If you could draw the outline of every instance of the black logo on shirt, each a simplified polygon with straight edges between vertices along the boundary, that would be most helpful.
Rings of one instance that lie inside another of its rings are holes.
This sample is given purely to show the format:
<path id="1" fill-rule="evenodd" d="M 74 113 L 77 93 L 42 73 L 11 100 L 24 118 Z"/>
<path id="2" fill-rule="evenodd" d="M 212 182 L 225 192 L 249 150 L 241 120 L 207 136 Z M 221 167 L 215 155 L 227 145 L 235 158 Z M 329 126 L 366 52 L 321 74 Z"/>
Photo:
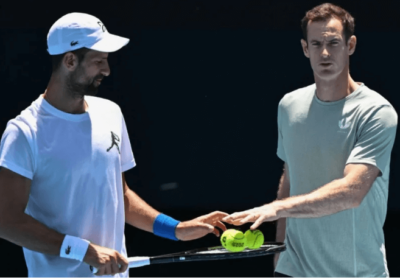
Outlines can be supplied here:
<path id="1" fill-rule="evenodd" d="M 71 46 L 74 46 L 78 44 L 78 41 L 74 41 L 76 42 L 72 41 L 71 44 Z"/>
<path id="2" fill-rule="evenodd" d="M 120 155 L 120 150 L 118 145 L 119 144 L 115 142 L 117 141 L 120 142 L 120 138 L 115 133 L 111 132 L 111 137 L 112 143 L 111 147 L 107 149 L 107 152 L 109 152 L 114 145 L 117 147 L 119 153 Z"/>
<path id="3" fill-rule="evenodd" d="M 66 254 L 69 255 L 71 251 L 71 246 L 70 247 L 69 245 L 65 251 Z"/>

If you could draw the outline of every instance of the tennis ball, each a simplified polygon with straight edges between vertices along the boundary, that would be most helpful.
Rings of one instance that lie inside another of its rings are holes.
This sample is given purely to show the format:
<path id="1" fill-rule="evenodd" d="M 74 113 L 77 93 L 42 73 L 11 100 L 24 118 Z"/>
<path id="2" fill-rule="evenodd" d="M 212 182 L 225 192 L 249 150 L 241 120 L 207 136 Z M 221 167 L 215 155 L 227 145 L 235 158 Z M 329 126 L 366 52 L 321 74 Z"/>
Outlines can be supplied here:
<path id="1" fill-rule="evenodd" d="M 260 230 L 256 230 L 252 231 L 253 230 L 248 230 L 244 233 L 247 243 L 247 247 L 251 249 L 257 249 L 261 247 L 261 246 L 264 242 L 264 238 L 263 234 Z"/>
<path id="2" fill-rule="evenodd" d="M 243 251 L 246 247 L 246 239 L 243 233 L 240 231 L 232 229 L 229 229 L 224 232 L 221 237 L 221 243 L 226 250 L 233 252 L 238 252 Z"/>

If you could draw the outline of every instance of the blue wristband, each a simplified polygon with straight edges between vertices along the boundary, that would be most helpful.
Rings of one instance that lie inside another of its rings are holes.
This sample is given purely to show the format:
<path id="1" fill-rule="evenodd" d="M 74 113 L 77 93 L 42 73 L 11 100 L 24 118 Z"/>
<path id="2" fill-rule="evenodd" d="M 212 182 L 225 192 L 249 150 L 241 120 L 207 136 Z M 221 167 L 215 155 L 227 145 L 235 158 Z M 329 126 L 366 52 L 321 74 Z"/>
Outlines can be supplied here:
<path id="1" fill-rule="evenodd" d="M 164 214 L 159 214 L 156 218 L 153 225 L 153 233 L 158 236 L 166 238 L 177 241 L 180 240 L 176 238 L 175 234 L 175 230 L 177 226 L 180 222 Z"/>

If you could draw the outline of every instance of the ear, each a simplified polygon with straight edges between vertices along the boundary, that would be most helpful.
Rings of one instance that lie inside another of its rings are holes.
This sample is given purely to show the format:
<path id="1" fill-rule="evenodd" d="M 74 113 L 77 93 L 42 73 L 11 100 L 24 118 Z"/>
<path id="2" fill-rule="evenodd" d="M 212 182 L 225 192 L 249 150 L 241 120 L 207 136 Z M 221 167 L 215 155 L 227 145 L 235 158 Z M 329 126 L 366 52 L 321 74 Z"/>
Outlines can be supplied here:
<path id="1" fill-rule="evenodd" d="M 78 60 L 76 55 L 71 52 L 69 52 L 64 55 L 62 62 L 64 68 L 69 71 L 74 71 L 78 65 Z"/>
<path id="2" fill-rule="evenodd" d="M 354 53 L 356 48 L 357 40 L 356 35 L 355 37 L 354 35 L 349 38 L 347 46 L 348 46 L 348 53 L 350 57 L 353 53 Z"/>
<path id="3" fill-rule="evenodd" d="M 301 39 L 301 43 L 304 54 L 307 58 L 310 58 L 308 51 L 308 46 L 307 42 L 303 39 Z"/>

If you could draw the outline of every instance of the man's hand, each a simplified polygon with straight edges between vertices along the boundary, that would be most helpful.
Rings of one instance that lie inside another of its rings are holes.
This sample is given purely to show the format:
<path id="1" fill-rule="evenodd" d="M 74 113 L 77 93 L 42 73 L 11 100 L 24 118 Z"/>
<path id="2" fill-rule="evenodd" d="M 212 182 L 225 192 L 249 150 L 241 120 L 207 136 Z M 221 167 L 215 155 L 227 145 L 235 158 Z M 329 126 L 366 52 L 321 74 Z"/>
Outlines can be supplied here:
<path id="1" fill-rule="evenodd" d="M 98 271 L 95 275 L 99 276 L 104 275 L 114 275 L 118 273 L 122 273 L 126 271 L 128 267 L 128 262 L 126 258 L 114 250 L 90 243 L 87 251 L 83 261 L 88 264 L 98 269 Z"/>
<path id="2" fill-rule="evenodd" d="M 239 212 L 234 213 L 222 219 L 222 221 L 235 225 L 241 225 L 250 222 L 255 222 L 250 228 L 251 230 L 255 230 L 258 226 L 264 222 L 278 220 L 280 217 L 278 213 L 278 208 L 275 203 L 271 203 L 266 205 L 245 211 Z"/>
<path id="3" fill-rule="evenodd" d="M 187 241 L 197 239 L 202 237 L 212 232 L 218 237 L 220 235 L 218 230 L 216 227 L 220 228 L 222 231 L 226 231 L 226 227 L 221 221 L 221 219 L 229 215 L 228 214 L 220 211 L 216 211 L 211 213 L 194 219 L 189 221 L 179 223 L 176 229 L 175 234 L 178 239 L 183 241 Z"/>

